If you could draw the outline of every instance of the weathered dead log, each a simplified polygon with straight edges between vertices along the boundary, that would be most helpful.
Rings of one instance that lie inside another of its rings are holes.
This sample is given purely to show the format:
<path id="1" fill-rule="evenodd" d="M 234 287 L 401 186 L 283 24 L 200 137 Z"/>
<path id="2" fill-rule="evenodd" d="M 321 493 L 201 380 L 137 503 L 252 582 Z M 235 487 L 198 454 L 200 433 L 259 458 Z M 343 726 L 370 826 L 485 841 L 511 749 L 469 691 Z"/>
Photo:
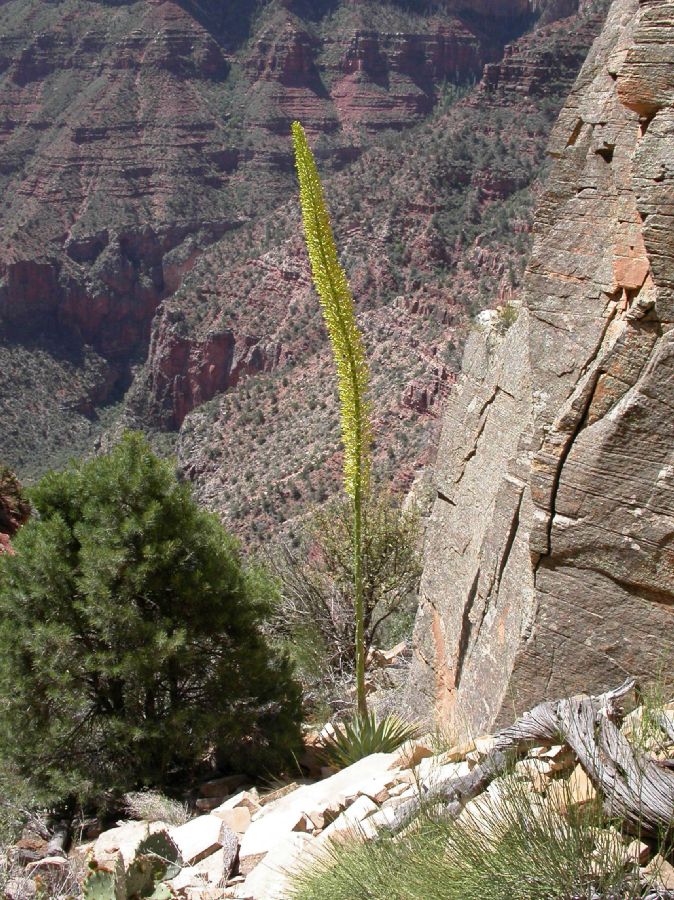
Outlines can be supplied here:
<path id="1" fill-rule="evenodd" d="M 494 749 L 487 754 L 484 760 L 467 775 L 434 783 L 431 789 L 423 795 L 416 796 L 400 804 L 396 810 L 393 828 L 399 828 L 407 824 L 423 806 L 442 805 L 449 818 L 456 818 L 467 803 L 484 791 L 491 781 L 508 770 L 511 756 L 500 750 Z"/>
<path id="2" fill-rule="evenodd" d="M 72 819 L 61 819 L 51 823 L 51 835 L 45 851 L 45 856 L 66 856 L 70 841 L 71 835 Z"/>
<path id="3" fill-rule="evenodd" d="M 674 827 L 674 771 L 631 746 L 617 728 L 623 714 L 619 703 L 635 686 L 635 679 L 628 679 L 622 686 L 597 696 L 581 696 L 541 703 L 526 713 L 513 724 L 496 735 L 494 748 L 477 767 L 466 776 L 447 780 L 436 785 L 431 793 L 422 798 L 416 798 L 399 807 L 395 824 L 405 825 L 423 802 L 442 802 L 451 818 L 457 817 L 467 802 L 483 791 L 494 778 L 506 772 L 512 758 L 539 744 L 568 744 L 575 753 L 591 781 L 604 799 L 604 807 L 608 815 L 621 818 L 630 828 L 644 835 L 661 834 Z"/>

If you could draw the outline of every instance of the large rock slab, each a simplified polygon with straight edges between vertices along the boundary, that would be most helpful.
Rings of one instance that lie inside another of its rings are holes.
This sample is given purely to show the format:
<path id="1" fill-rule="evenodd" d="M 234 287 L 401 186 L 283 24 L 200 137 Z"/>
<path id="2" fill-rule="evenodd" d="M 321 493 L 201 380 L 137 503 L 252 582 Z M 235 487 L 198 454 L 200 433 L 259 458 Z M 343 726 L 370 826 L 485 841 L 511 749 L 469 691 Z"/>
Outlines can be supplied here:
<path id="1" fill-rule="evenodd" d="M 252 870 L 238 894 L 248 900 L 286 900 L 290 895 L 290 881 L 292 876 L 298 869 L 311 844 L 311 839 L 307 834 L 292 833 L 284 836 L 256 867 Z"/>
<path id="2" fill-rule="evenodd" d="M 238 846 L 238 839 L 222 820 L 214 816 L 204 815 L 195 818 L 180 826 L 170 829 L 170 835 L 178 847 L 186 865 L 192 866 L 224 847 L 227 848 L 233 862 Z"/>
<path id="3" fill-rule="evenodd" d="M 264 807 L 253 817 L 253 821 L 242 837 L 240 851 L 240 870 L 245 876 L 291 832 L 305 830 L 306 820 L 329 809 L 334 811 L 336 817 L 341 809 L 346 807 L 359 797 L 364 795 L 369 797 L 395 783 L 398 771 L 396 754 L 386 754 L 380 753 L 369 756 L 328 778 L 311 785 L 304 785 L 270 805 Z"/>
<path id="4" fill-rule="evenodd" d="M 502 724 L 543 698 L 605 689 L 621 681 L 626 671 L 644 677 L 660 672 L 674 650 L 674 179 L 674 3 L 659 0 L 616 0 L 556 126 L 549 148 L 555 162 L 536 219 L 534 247 L 518 319 L 504 334 L 494 327 L 468 341 L 462 378 L 449 401 L 438 458 L 437 497 L 428 531 L 410 698 L 420 715 L 434 708 L 436 716 L 471 734 Z"/>

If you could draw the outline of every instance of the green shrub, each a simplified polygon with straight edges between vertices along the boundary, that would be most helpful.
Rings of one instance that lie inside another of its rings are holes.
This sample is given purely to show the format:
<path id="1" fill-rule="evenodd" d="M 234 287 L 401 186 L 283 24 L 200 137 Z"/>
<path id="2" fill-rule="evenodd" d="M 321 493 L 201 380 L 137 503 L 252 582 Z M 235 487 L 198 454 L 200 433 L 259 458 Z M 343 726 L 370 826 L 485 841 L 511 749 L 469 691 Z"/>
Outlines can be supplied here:
<path id="1" fill-rule="evenodd" d="M 247 771 L 278 768 L 290 758 L 299 742 L 300 697 L 285 658 L 271 653 L 258 628 L 266 612 L 267 579 L 259 570 L 245 570 L 236 544 L 213 515 L 197 509 L 187 485 L 177 483 L 170 463 L 158 461 L 140 435 L 128 434 L 110 454 L 45 476 L 30 494 L 36 513 L 15 538 L 16 556 L 0 557 L 0 760 L 10 761 L 46 803 L 74 795 L 82 801 L 98 798 L 106 792 L 166 785 L 188 774 L 209 757 L 225 768 Z"/>
<path id="2" fill-rule="evenodd" d="M 151 822 L 163 822 L 169 825 L 179 826 L 194 818 L 187 804 L 170 798 L 156 791 L 145 790 L 125 793 L 123 800 L 127 813 L 134 819 L 143 820 Z"/>
<path id="3" fill-rule="evenodd" d="M 497 321 L 497 326 L 501 332 L 507 331 L 517 320 L 519 313 L 519 307 L 509 302 L 502 306 L 497 307 L 498 318 Z"/>
<path id="4" fill-rule="evenodd" d="M 330 703 L 332 691 L 355 672 L 355 629 L 354 562 L 351 532 L 352 516 L 350 499 L 340 498 L 329 503 L 312 516 L 303 530 L 300 548 L 287 545 L 270 561 L 280 584 L 280 599 L 272 619 L 273 631 L 287 643 L 308 693 Z M 414 512 L 403 512 L 388 492 L 371 491 L 363 507 L 362 532 L 363 562 L 362 585 L 364 640 L 366 652 L 373 646 L 389 646 L 409 636 L 415 616 L 418 584 L 421 572 L 419 520 Z"/>

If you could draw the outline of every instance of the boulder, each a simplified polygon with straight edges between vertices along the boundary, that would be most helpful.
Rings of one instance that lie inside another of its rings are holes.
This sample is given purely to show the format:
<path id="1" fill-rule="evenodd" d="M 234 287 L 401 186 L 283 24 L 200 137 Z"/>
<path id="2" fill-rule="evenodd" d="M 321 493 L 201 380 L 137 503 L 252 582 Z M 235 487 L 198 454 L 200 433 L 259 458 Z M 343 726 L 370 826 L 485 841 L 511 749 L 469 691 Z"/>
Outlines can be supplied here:
<path id="1" fill-rule="evenodd" d="M 186 865 L 191 866 L 225 846 L 235 855 L 238 847 L 238 839 L 218 816 L 204 815 L 191 820 L 183 825 L 169 829 L 169 834 L 178 847 Z"/>
<path id="2" fill-rule="evenodd" d="M 626 854 L 629 861 L 635 865 L 644 866 L 649 862 L 651 851 L 649 845 L 639 840 L 633 840 L 628 845 L 626 849 Z"/>
<path id="3" fill-rule="evenodd" d="M 252 815 L 260 810 L 261 806 L 256 788 L 249 791 L 243 791 L 224 801 L 219 806 L 212 810 L 211 814 L 217 816 L 221 813 L 241 807 L 247 808 Z"/>
<path id="4" fill-rule="evenodd" d="M 256 815 L 242 838 L 240 852 L 240 869 L 243 874 L 250 872 L 284 835 L 306 827 L 306 818 L 326 813 L 330 809 L 329 819 L 337 818 L 340 811 L 362 795 L 372 796 L 384 791 L 388 786 L 396 783 L 398 772 L 396 768 L 390 768 L 394 761 L 395 754 L 383 754 L 379 753 L 365 758 L 324 780 L 311 785 L 302 785 L 291 793 L 262 808 Z"/>
<path id="5" fill-rule="evenodd" d="M 661 854 L 656 854 L 647 866 L 643 870 L 644 875 L 646 876 L 649 882 L 667 891 L 674 891 L 674 868 Z"/>
<path id="6" fill-rule="evenodd" d="M 200 795 L 205 798 L 223 798 L 230 794 L 235 790 L 245 784 L 247 780 L 245 776 L 241 775 L 228 775 L 202 783 L 199 788 Z"/>
<path id="7" fill-rule="evenodd" d="M 229 877 L 233 869 L 238 849 L 238 841 L 235 847 L 233 842 L 229 841 L 227 846 L 224 846 L 215 852 L 206 857 L 200 862 L 193 867 L 194 873 L 202 880 L 213 885 L 223 886 Z"/>
<path id="8" fill-rule="evenodd" d="M 407 742 L 400 747 L 395 753 L 392 767 L 409 768 L 413 768 L 419 764 L 423 759 L 433 757 L 434 753 L 433 749 L 428 746 L 429 740 L 413 740 Z"/>
<path id="9" fill-rule="evenodd" d="M 546 790 L 550 782 L 550 775 L 552 771 L 552 766 L 551 761 L 539 758 L 521 760 L 516 763 L 514 769 L 515 773 L 530 784 L 534 791 L 541 793 Z"/>
<path id="10" fill-rule="evenodd" d="M 578 764 L 568 780 L 558 780 L 550 782 L 545 795 L 560 811 L 565 812 L 574 807 L 582 807 L 593 801 L 596 797 L 596 791 L 587 775 L 581 766 Z"/>
<path id="11" fill-rule="evenodd" d="M 367 796 L 362 795 L 354 802 L 319 835 L 319 843 L 323 843 L 328 840 L 333 839 L 341 833 L 358 834 L 371 838 L 376 833 L 376 829 L 368 823 L 368 817 L 379 811 L 378 805 Z"/>
<path id="12" fill-rule="evenodd" d="M 269 805 L 295 791 L 300 785 L 296 782 L 291 782 L 265 794 L 260 796 L 259 801 L 259 805 L 264 806 Z"/>
<path id="13" fill-rule="evenodd" d="M 237 895 L 252 900 L 287 900 L 289 893 L 289 877 L 296 869 L 300 860 L 311 845 L 311 839 L 307 834 L 292 833 L 283 837 L 255 868 L 250 873 L 246 879 L 242 889 Z"/>
<path id="14" fill-rule="evenodd" d="M 424 760 L 417 770 L 417 782 L 425 789 L 430 789 L 446 780 L 465 776 L 470 772 L 471 768 L 470 764 L 466 761 L 453 763 L 443 764 L 436 758 L 431 758 Z"/>
<path id="15" fill-rule="evenodd" d="M 231 831 L 237 834 L 244 834 L 251 822 L 251 812 L 248 807 L 243 805 L 230 809 L 225 809 L 219 808 L 211 813 L 221 819 Z"/>
<path id="16" fill-rule="evenodd" d="M 571 806 L 584 806 L 591 802 L 597 797 L 597 793 L 587 774 L 581 766 L 577 765 L 570 777 L 568 783 Z"/>

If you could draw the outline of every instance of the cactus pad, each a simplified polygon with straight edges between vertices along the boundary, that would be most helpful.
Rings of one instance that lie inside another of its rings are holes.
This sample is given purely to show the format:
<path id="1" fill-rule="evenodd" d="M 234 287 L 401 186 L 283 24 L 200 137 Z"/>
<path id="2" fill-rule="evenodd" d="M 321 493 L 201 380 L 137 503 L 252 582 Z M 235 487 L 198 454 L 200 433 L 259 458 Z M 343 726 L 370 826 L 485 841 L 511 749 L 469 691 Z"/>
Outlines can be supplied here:
<path id="1" fill-rule="evenodd" d="M 149 835 L 139 843 L 136 852 L 136 859 L 143 858 L 149 859 L 152 863 L 155 881 L 174 878 L 182 868 L 183 862 L 178 847 L 165 831 L 161 831 Z"/>
<path id="2" fill-rule="evenodd" d="M 117 896 L 116 887 L 116 877 L 114 872 L 99 867 L 98 869 L 92 870 L 85 880 L 83 887 L 83 895 L 86 900 L 116 900 Z"/>

